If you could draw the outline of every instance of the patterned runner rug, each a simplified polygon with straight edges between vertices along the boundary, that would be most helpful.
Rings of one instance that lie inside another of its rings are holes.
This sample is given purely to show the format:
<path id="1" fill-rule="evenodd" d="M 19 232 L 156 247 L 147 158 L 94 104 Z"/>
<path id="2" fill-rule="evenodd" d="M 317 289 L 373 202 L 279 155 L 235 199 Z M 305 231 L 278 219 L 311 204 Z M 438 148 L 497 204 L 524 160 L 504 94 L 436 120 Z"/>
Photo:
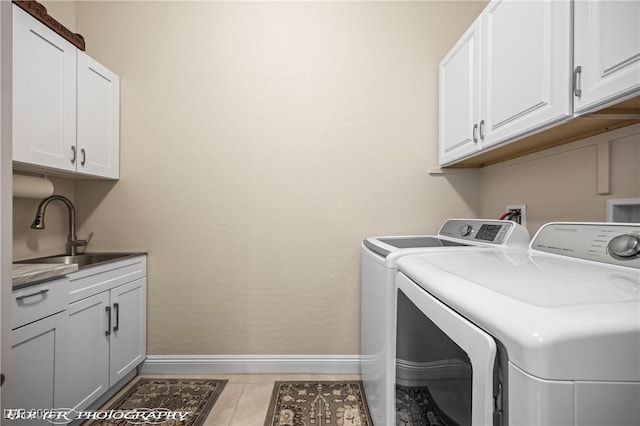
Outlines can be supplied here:
<path id="1" fill-rule="evenodd" d="M 275 383 L 264 426 L 299 426 L 303 425 L 346 426 L 372 426 L 372 424 L 361 381 L 280 381 Z"/>
<path id="2" fill-rule="evenodd" d="M 129 426 L 137 424 L 149 424 L 167 426 L 201 426 L 227 383 L 227 380 L 191 379 L 141 378 L 116 401 L 109 406 L 98 410 L 95 419 L 82 424 L 82 426 Z"/>

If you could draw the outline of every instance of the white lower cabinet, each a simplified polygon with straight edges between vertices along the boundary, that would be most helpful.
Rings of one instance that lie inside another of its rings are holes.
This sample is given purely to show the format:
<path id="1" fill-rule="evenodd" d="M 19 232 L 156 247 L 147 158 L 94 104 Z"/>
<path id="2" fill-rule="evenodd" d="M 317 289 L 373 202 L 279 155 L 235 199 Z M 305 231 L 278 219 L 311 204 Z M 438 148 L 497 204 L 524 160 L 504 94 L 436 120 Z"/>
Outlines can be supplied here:
<path id="1" fill-rule="evenodd" d="M 80 295 L 81 299 L 73 301 L 69 306 L 68 313 L 69 328 L 68 361 L 69 374 L 63 386 L 64 406 L 78 410 L 82 410 L 88 407 L 121 379 L 136 368 L 146 358 L 146 277 L 140 276 L 146 269 L 146 261 L 143 256 L 127 263 L 119 262 L 115 270 L 108 270 L 75 279 L 71 275 L 72 294 Z"/>
<path id="2" fill-rule="evenodd" d="M 68 382 L 65 391 L 67 400 L 65 406 L 73 408 L 85 407 L 95 400 L 109 388 L 109 340 L 105 333 L 107 322 L 106 309 L 109 305 L 109 292 L 104 292 L 71 304 L 68 312 L 70 333 L 73 337 L 70 341 L 68 358 L 73 374 L 73 380 Z"/>
<path id="3" fill-rule="evenodd" d="M 54 408 L 86 409 L 117 384 L 146 359 L 146 254 L 134 254 L 116 261 L 79 270 L 63 278 L 23 287 L 13 291 L 12 322 L 12 370 L 6 379 L 12 382 L 11 409 L 22 409 L 35 414 Z M 30 418 L 12 421 L 6 418 L 10 425 L 51 425 L 50 419 Z"/>
<path id="4" fill-rule="evenodd" d="M 60 395 L 63 395 L 62 382 L 57 378 L 67 376 L 65 357 L 68 349 L 67 312 L 61 312 L 56 314 L 20 327 L 11 332 L 12 342 L 12 371 L 10 375 L 12 382 L 11 409 L 38 410 L 61 407 Z M 9 421 L 13 425 L 52 425 L 49 420 L 40 419 L 26 419 Z"/>
<path id="5" fill-rule="evenodd" d="M 109 364 L 109 377 L 110 385 L 114 385 L 143 361 L 146 356 L 146 277 L 128 284 L 120 286 L 110 291 L 110 296 L 112 307 L 112 324 L 110 337 Z"/>
<path id="6" fill-rule="evenodd" d="M 11 420 L 12 415 L 5 412 L 3 418 L 10 424 L 25 425 L 51 424 L 41 418 L 23 418 L 30 413 L 37 413 L 37 410 L 50 409 L 59 406 L 62 393 L 62 382 L 57 379 L 67 375 L 66 353 L 68 346 L 68 327 L 67 316 L 69 279 L 61 278 L 12 290 L 12 322 L 11 341 L 12 371 L 8 372 L 7 378 L 11 383 L 11 406 L 5 408 L 28 410 L 19 416 L 20 420 Z"/>

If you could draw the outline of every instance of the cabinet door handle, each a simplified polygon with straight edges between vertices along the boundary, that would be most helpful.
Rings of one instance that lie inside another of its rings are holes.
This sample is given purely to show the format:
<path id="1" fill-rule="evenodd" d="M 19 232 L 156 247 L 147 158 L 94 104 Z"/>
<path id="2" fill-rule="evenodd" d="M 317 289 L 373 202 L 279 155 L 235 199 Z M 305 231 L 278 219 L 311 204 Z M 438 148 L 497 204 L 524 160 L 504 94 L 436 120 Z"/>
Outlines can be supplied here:
<path id="1" fill-rule="evenodd" d="M 478 142 L 477 132 L 478 128 L 478 124 L 476 122 L 473 127 L 472 134 L 474 144 L 477 144 Z"/>
<path id="2" fill-rule="evenodd" d="M 577 66 L 574 71 L 574 77 L 573 81 L 574 89 L 574 95 L 577 97 L 581 97 L 582 93 L 581 86 L 581 70 L 582 72 L 581 66 Z"/>
<path id="3" fill-rule="evenodd" d="M 485 121 L 483 120 L 482 119 L 479 126 L 479 130 L 480 140 L 482 140 L 483 141 L 485 137 L 484 133 L 484 129 Z"/>
<path id="4" fill-rule="evenodd" d="M 119 303 L 114 303 L 113 305 L 115 313 L 115 319 L 116 323 L 113 329 L 114 332 L 118 331 L 119 327 Z"/>
<path id="5" fill-rule="evenodd" d="M 71 159 L 71 163 L 74 164 L 75 164 L 77 157 L 77 151 L 75 146 L 71 146 L 72 154 L 73 154 Z"/>
<path id="6" fill-rule="evenodd" d="M 107 315 L 108 319 L 107 320 L 108 324 L 107 329 L 105 332 L 105 336 L 109 336 L 111 333 L 111 308 L 110 306 L 106 306 L 105 308 Z"/>
<path id="7" fill-rule="evenodd" d="M 83 148 L 80 150 L 82 157 L 81 163 L 80 161 L 81 166 L 84 166 L 86 162 L 86 152 L 84 148 Z"/>
<path id="8" fill-rule="evenodd" d="M 35 296 L 42 295 L 46 294 L 49 290 L 50 289 L 43 289 L 37 292 L 19 296 L 16 297 L 17 302 L 18 301 L 23 300 L 23 299 Z"/>

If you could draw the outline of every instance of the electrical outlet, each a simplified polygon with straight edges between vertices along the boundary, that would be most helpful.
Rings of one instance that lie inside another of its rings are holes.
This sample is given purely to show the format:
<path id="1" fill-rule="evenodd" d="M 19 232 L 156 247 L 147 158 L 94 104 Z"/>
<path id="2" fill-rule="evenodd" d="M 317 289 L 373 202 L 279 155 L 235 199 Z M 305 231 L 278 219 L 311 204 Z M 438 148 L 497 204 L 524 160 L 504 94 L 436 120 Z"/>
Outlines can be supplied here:
<path id="1" fill-rule="evenodd" d="M 506 211 L 519 210 L 520 212 L 520 218 L 519 222 L 522 226 L 526 227 L 526 204 L 510 204 L 506 206 Z"/>

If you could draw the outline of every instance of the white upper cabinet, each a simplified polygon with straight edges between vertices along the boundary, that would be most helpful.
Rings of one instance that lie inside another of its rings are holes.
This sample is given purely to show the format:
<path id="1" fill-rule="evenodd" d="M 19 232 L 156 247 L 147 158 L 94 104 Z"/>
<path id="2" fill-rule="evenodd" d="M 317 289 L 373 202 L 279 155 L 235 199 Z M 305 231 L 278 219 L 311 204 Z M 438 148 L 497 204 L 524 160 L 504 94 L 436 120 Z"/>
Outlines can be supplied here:
<path id="1" fill-rule="evenodd" d="M 581 0 L 575 2 L 574 9 L 575 34 L 574 39 L 574 65 L 575 81 L 574 104 L 575 112 L 580 113 L 593 111 L 638 94 L 640 90 L 640 1 L 587 1 Z"/>
<path id="2" fill-rule="evenodd" d="M 81 51 L 74 45 L 14 4 L 13 9 L 13 159 L 21 169 L 45 170 L 51 173 L 72 177 L 78 174 L 114 179 L 119 178 L 119 77 Z"/>
<path id="3" fill-rule="evenodd" d="M 491 2 L 483 12 L 482 55 L 482 116 L 479 124 L 481 144 L 483 148 L 516 138 L 572 116 L 571 94 L 571 3 L 567 1 L 504 1 Z"/>
<path id="4" fill-rule="evenodd" d="M 117 179 L 119 175 L 119 77 L 83 52 L 78 52 L 77 97 L 77 146 L 78 152 L 77 171 L 84 173 Z"/>
<path id="5" fill-rule="evenodd" d="M 483 20 L 479 17 L 441 62 L 439 70 L 439 134 L 440 146 L 439 157 L 441 163 L 447 163 L 458 158 L 466 156 L 479 150 L 478 139 L 478 124 L 480 120 L 480 37 Z"/>
<path id="6" fill-rule="evenodd" d="M 72 148 L 76 143 L 76 56 L 77 48 L 14 4 L 13 14 L 13 160 L 21 162 L 47 166 L 70 171 L 75 170 Z"/>
<path id="7" fill-rule="evenodd" d="M 440 64 L 440 165 L 449 165 L 461 159 L 473 156 L 486 148 L 506 143 L 572 117 L 571 92 L 571 3 L 567 1 L 523 1 L 497 0 L 490 3 Z"/>

